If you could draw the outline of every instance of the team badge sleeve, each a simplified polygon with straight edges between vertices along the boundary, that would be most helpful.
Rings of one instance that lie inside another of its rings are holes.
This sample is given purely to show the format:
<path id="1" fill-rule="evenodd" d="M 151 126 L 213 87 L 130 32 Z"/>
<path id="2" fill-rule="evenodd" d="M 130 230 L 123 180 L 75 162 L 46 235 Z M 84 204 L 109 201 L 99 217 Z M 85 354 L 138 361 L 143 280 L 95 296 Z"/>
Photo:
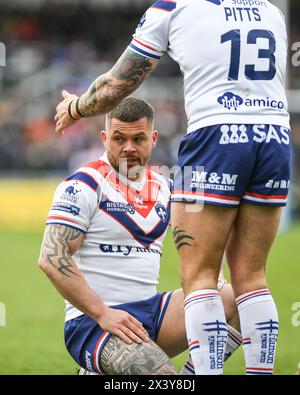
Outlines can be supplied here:
<path id="1" fill-rule="evenodd" d="M 69 226 L 85 232 L 87 231 L 89 224 L 97 203 L 97 189 L 98 185 L 97 182 L 87 175 L 76 173 L 73 176 L 59 184 L 55 192 L 51 208 L 50 209 L 46 224 L 60 224 Z"/>

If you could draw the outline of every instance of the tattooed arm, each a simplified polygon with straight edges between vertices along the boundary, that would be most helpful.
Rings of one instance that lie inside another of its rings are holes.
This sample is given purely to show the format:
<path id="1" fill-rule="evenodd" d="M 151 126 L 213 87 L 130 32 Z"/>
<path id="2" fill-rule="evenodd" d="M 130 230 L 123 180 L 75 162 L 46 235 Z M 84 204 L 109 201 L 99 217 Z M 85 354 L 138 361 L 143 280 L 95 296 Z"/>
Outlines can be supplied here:
<path id="1" fill-rule="evenodd" d="M 72 256 L 80 247 L 84 238 L 84 233 L 79 230 L 66 226 L 65 225 L 46 225 L 39 262 L 39 266 L 49 278 L 63 297 L 84 313 L 96 319 L 105 306 L 88 286 L 76 264 L 72 258 Z"/>
<path id="2" fill-rule="evenodd" d="M 84 233 L 80 231 L 64 225 L 52 225 L 46 226 L 39 261 L 39 266 L 49 278 L 60 294 L 79 310 L 93 319 L 105 330 L 120 337 L 126 342 L 130 344 L 134 342 L 148 341 L 148 336 L 141 323 L 126 312 L 109 308 L 88 285 L 79 269 L 72 258 L 72 256 L 80 247 L 84 238 Z"/>
<path id="3" fill-rule="evenodd" d="M 110 337 L 101 354 L 101 365 L 105 373 L 109 375 L 177 375 L 176 369 L 169 358 L 161 348 L 152 341 L 148 343 L 128 345 L 119 338 L 115 336 Z"/>
<path id="4" fill-rule="evenodd" d="M 155 68 L 159 62 L 145 57 L 138 54 L 129 49 L 127 49 L 111 70 L 106 74 L 97 78 L 86 93 L 80 97 L 79 104 L 79 109 L 83 116 L 86 117 L 108 113 L 126 97 L 137 89 L 145 79 Z"/>
<path id="5" fill-rule="evenodd" d="M 159 61 L 148 58 L 138 54 L 129 49 L 127 49 L 110 71 L 96 79 L 85 93 L 80 98 L 76 106 L 77 96 L 69 94 L 67 91 L 63 91 L 64 100 L 57 106 L 57 113 L 55 117 L 56 125 L 56 132 L 60 133 L 71 125 L 76 120 L 81 116 L 88 117 L 105 114 L 112 110 L 127 96 L 134 92 L 157 66 Z M 68 108 L 73 116 L 73 120 L 69 117 Z"/>

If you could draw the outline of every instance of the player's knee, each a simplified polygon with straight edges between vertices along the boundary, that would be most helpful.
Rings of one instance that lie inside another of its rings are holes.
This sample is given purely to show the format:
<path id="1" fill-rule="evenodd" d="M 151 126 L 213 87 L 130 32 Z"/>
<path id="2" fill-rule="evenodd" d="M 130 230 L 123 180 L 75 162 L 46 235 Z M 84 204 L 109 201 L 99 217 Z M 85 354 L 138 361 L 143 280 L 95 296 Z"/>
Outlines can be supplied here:
<path id="1" fill-rule="evenodd" d="M 210 267 L 200 267 L 189 265 L 182 265 L 180 269 L 180 279 L 182 287 L 185 293 L 190 292 L 193 290 L 197 290 L 203 288 L 217 288 L 218 274 L 218 270 Z"/>

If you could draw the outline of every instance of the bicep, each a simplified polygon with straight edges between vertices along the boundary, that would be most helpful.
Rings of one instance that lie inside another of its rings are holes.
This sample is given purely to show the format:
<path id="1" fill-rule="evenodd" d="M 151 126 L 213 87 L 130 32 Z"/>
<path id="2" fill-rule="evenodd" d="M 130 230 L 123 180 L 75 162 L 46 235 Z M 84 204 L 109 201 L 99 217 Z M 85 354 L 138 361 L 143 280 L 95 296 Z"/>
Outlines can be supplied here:
<path id="1" fill-rule="evenodd" d="M 84 232 L 78 229 L 70 227 L 65 225 L 57 224 L 48 224 L 45 229 L 43 242 L 42 249 L 48 251 L 52 251 L 56 248 L 57 253 L 63 249 L 67 249 L 72 256 L 80 247 L 84 238 Z"/>
<path id="2" fill-rule="evenodd" d="M 71 257 L 80 247 L 84 238 L 84 233 L 77 229 L 65 225 L 55 224 L 46 225 L 41 249 L 40 264 L 46 268 L 50 266 L 54 267 L 63 274 L 67 276 L 78 273 Z"/>

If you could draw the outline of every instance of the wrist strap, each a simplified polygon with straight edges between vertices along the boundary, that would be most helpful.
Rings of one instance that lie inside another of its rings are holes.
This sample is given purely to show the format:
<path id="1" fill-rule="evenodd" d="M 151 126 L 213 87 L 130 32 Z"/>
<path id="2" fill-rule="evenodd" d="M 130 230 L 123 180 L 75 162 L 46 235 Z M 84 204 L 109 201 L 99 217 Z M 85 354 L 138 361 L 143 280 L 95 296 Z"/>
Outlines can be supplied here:
<path id="1" fill-rule="evenodd" d="M 80 110 L 79 107 L 79 102 L 80 98 L 78 96 L 78 99 L 76 101 L 76 111 L 79 116 L 83 118 L 84 116 Z"/>
<path id="2" fill-rule="evenodd" d="M 75 121 L 79 120 L 75 118 L 74 118 L 71 111 L 71 107 L 73 102 L 73 100 L 69 103 L 68 108 L 68 114 L 71 119 Z"/>

